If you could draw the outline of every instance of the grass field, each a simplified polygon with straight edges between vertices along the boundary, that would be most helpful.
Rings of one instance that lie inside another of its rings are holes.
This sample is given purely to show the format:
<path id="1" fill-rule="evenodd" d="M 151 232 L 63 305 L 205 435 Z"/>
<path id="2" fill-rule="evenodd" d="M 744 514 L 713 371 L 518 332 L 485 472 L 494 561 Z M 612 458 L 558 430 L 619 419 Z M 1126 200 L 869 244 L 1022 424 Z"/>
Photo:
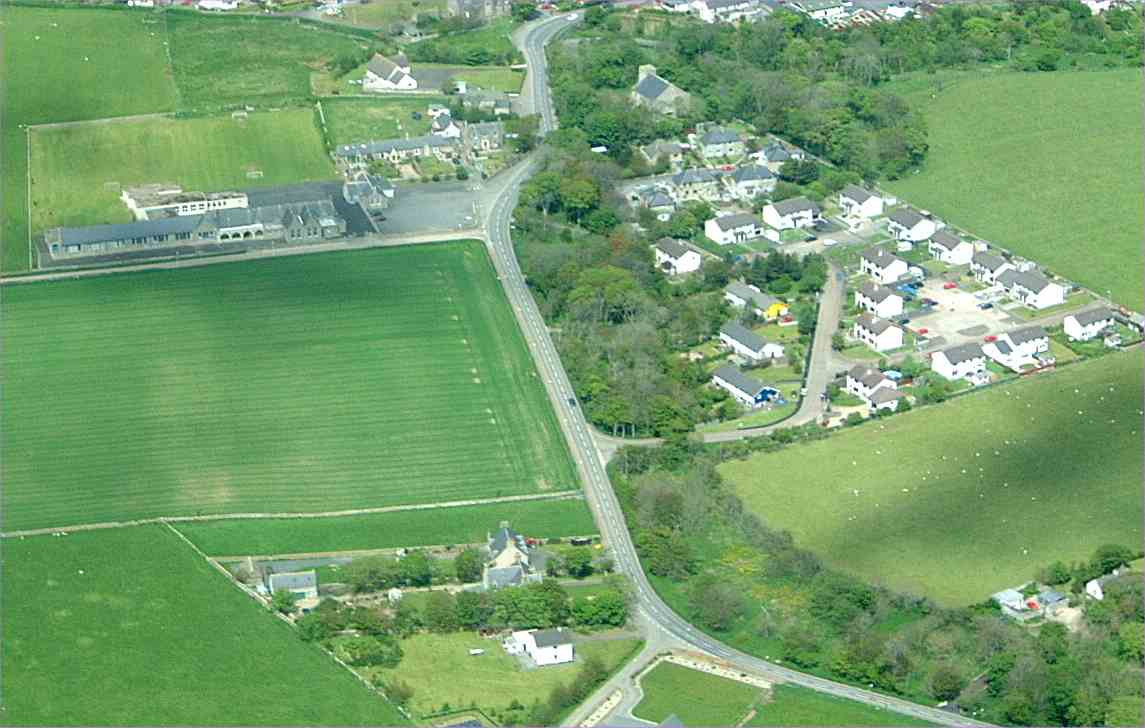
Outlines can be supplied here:
<path id="1" fill-rule="evenodd" d="M 33 233 L 52 227 L 130 221 L 133 217 L 119 198 L 119 188 L 144 183 L 174 181 L 189 190 L 214 191 L 335 178 L 336 174 L 314 123 L 314 112 L 309 109 L 293 109 L 276 112 L 252 113 L 245 119 L 233 119 L 230 115 L 187 119 L 151 119 L 140 121 L 45 128 L 32 132 L 32 217 Z M 250 171 L 262 172 L 260 179 L 247 176 Z"/>
<path id="2" fill-rule="evenodd" d="M 507 708 L 514 699 L 527 706 L 535 700 L 544 701 L 556 684 L 571 684 L 580 668 L 579 661 L 593 655 L 599 656 L 610 671 L 632 656 L 642 643 L 637 640 L 617 640 L 580 643 L 575 646 L 578 659 L 572 663 L 527 671 L 521 670 L 516 658 L 505 653 L 498 639 L 483 638 L 474 633 L 418 634 L 401 642 L 405 654 L 397 668 L 376 670 L 386 679 L 396 678 L 407 683 L 414 691 L 409 706 L 415 714 L 429 713 L 447 703 L 454 708 L 468 707 L 474 703 L 481 709 Z M 477 656 L 468 655 L 469 648 L 484 648 L 485 654 Z"/>
<path id="3" fill-rule="evenodd" d="M 1112 297 L 1136 309 L 1141 307 L 1143 251 L 1142 84 L 1140 68 L 1097 72 L 1005 73 L 990 77 L 952 76 L 937 93 L 932 77 L 909 78 L 893 85 L 927 116 L 931 149 L 923 173 L 887 185 L 896 194 L 1006 248 L 1035 259 L 1049 269 Z M 1062 166 L 1064 159 L 1076 160 L 1065 173 Z"/>
<path id="4" fill-rule="evenodd" d="M 524 80 L 524 72 L 507 67 L 493 66 L 452 66 L 433 64 L 420 64 L 424 69 L 445 68 L 453 70 L 452 76 L 456 80 L 466 81 L 470 86 L 477 86 L 487 90 L 498 91 L 506 93 L 519 93 Z"/>
<path id="5" fill-rule="evenodd" d="M 503 520 L 508 520 L 521 532 L 531 537 L 546 538 L 591 535 L 597 531 L 586 503 L 578 499 L 510 502 L 429 510 L 402 511 L 332 518 L 216 521 L 178 524 L 179 529 L 204 551 L 213 556 L 265 555 L 479 543 Z"/>
<path id="6" fill-rule="evenodd" d="M 28 242 L 27 195 L 27 140 L 25 130 L 13 127 L 5 126 L 2 130 L 0 157 L 4 161 L 0 170 L 0 213 L 4 217 L 0 223 L 0 272 L 9 273 L 27 270 L 31 264 Z"/>
<path id="7" fill-rule="evenodd" d="M 576 489 L 576 477 L 554 415 L 482 244 L 472 241 L 306 256 L 16 287 L 5 290 L 3 344 L 7 353 L 2 437 L 5 529 L 22 529 L 164 515 L 247 512 L 312 512 Z"/>
<path id="8" fill-rule="evenodd" d="M 1139 351 L 1073 365 L 1058 372 L 963 397 L 841 433 L 822 441 L 726 463 L 719 468 L 747 505 L 773 527 L 791 530 L 797 544 L 814 551 L 832 565 L 898 590 L 927 595 L 946 605 L 976 604 L 997 590 L 1029 580 L 1037 569 L 1056 560 L 1083 560 L 1104 543 L 1138 544 L 1142 538 L 1142 365 Z"/>
<path id="9" fill-rule="evenodd" d="M 293 631 L 236 589 L 165 528 L 152 526 L 4 541 L 3 650 L 5 725 L 285 725 L 405 724 L 399 713 L 314 646 L 301 642 Z"/>
<path id="10" fill-rule="evenodd" d="M 446 104 L 445 96 L 388 96 L 375 99 L 348 98 L 342 99 L 324 99 L 322 103 L 331 143 L 337 145 L 400 137 L 407 133 L 412 136 L 428 134 L 430 130 L 431 120 L 426 111 L 430 104 Z M 422 119 L 416 119 L 412 117 L 412 112 L 420 112 Z"/>
<path id="11" fill-rule="evenodd" d="M 395 24 L 414 20 L 420 14 L 445 14 L 447 3 L 443 0 L 375 0 L 367 4 L 345 6 L 341 15 L 326 19 L 335 22 L 366 28 L 385 28 Z"/>
<path id="12" fill-rule="evenodd" d="M 755 716 L 745 722 L 744 726 L 923 726 L 932 724 L 893 712 L 846 700 L 793 685 L 775 685 L 772 690 L 771 700 L 758 707 Z"/>

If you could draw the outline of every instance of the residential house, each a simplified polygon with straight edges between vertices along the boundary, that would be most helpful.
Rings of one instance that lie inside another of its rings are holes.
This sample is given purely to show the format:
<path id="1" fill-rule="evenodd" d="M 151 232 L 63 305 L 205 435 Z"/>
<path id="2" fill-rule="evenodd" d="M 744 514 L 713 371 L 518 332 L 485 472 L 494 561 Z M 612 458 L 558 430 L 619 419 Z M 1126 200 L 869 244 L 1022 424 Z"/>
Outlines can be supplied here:
<path id="1" fill-rule="evenodd" d="M 448 10 L 451 15 L 471 19 L 489 19 L 511 14 L 511 0 L 448 0 L 447 5 Z"/>
<path id="2" fill-rule="evenodd" d="M 641 206 L 650 209 L 660 221 L 665 222 L 669 220 L 672 213 L 676 208 L 675 202 L 670 195 L 655 187 L 649 187 L 637 192 L 636 201 Z"/>
<path id="3" fill-rule="evenodd" d="M 1088 581 L 1085 585 L 1085 593 L 1090 597 L 1098 601 L 1103 601 L 1105 594 L 1105 590 L 1109 583 L 1121 576 L 1125 571 L 1120 567 L 1115 569 L 1109 574 Z"/>
<path id="4" fill-rule="evenodd" d="M 876 247 L 862 251 L 860 255 L 860 272 L 874 279 L 877 283 L 885 285 L 895 282 L 907 274 L 909 267 L 906 261 L 890 253 L 882 247 Z"/>
<path id="5" fill-rule="evenodd" d="M 751 309 L 756 315 L 768 320 L 773 320 L 788 314 L 788 305 L 782 301 L 761 291 L 757 288 L 739 281 L 732 281 L 725 288 L 725 299 L 732 305 L 738 308 L 746 308 L 750 305 Z"/>
<path id="6" fill-rule="evenodd" d="M 945 229 L 939 229 L 933 234 L 928 243 L 928 250 L 931 255 L 938 260 L 949 265 L 969 265 L 975 252 L 973 245 Z"/>
<path id="7" fill-rule="evenodd" d="M 743 19 L 751 17 L 760 13 L 760 9 L 754 0 L 693 0 L 692 7 L 700 18 L 707 23 L 724 22 L 733 23 Z"/>
<path id="8" fill-rule="evenodd" d="M 864 313 L 856 319 L 852 332 L 854 337 L 876 351 L 883 352 L 901 348 L 904 343 L 904 330 L 886 319 L 878 318 L 869 313 Z"/>
<path id="9" fill-rule="evenodd" d="M 378 92 L 411 91 L 418 89 L 418 82 L 411 74 L 411 69 L 404 55 L 400 55 L 394 61 L 379 54 L 375 54 L 367 65 L 366 73 L 362 86 L 365 91 Z"/>
<path id="10" fill-rule="evenodd" d="M 664 237 L 652 246 L 657 267 L 669 275 L 678 275 L 699 270 L 702 265 L 702 256 L 700 252 L 685 241 Z"/>
<path id="11" fill-rule="evenodd" d="M 493 113 L 497 116 L 507 115 L 512 112 L 511 101 L 508 95 L 502 92 L 489 91 L 467 85 L 464 93 L 459 95 L 464 109 L 476 109 Z"/>
<path id="12" fill-rule="evenodd" d="M 1043 275 L 1035 270 L 1022 271 L 1013 269 L 1002 272 L 996 279 L 996 285 L 1002 289 L 1009 297 L 1034 309 L 1041 309 L 1065 303 L 1065 288 L 1059 284 L 1051 281 Z"/>
<path id="13" fill-rule="evenodd" d="M 721 195 L 719 179 L 712 171 L 703 168 L 682 170 L 671 177 L 671 192 L 677 201 L 699 200 L 704 201 L 717 201 Z"/>
<path id="14" fill-rule="evenodd" d="M 1087 341 L 1103 334 L 1105 330 L 1113 326 L 1115 322 L 1115 317 L 1112 311 L 1104 307 L 1099 307 L 1066 316 L 1063 321 L 1063 329 L 1065 333 L 1071 340 L 1080 341 Z"/>
<path id="15" fill-rule="evenodd" d="M 936 232 L 937 228 L 935 221 L 908 207 L 900 207 L 888 215 L 887 219 L 888 231 L 894 238 L 901 241 L 918 242 L 928 239 Z"/>
<path id="16" fill-rule="evenodd" d="M 662 159 L 671 166 L 675 167 L 683 163 L 684 149 L 679 143 L 663 140 L 657 140 L 639 148 L 640 152 L 649 164 L 655 165 Z"/>
<path id="17" fill-rule="evenodd" d="M 879 390 L 897 391 L 897 385 L 895 381 L 888 377 L 876 368 L 860 364 L 853 367 L 845 374 L 844 390 L 857 396 L 870 406 L 874 406 L 871 399 Z M 886 398 L 878 397 L 884 408 L 897 409 L 897 403 L 893 406 L 888 405 Z"/>
<path id="18" fill-rule="evenodd" d="M 903 391 L 886 387 L 880 387 L 873 391 L 868 399 L 868 403 L 871 409 L 876 411 L 883 410 L 896 411 L 901 401 L 908 399 L 908 395 Z"/>
<path id="19" fill-rule="evenodd" d="M 745 144 L 743 139 L 737 131 L 723 127 L 714 127 L 701 135 L 699 142 L 701 154 L 704 159 L 723 158 L 741 158 L 745 152 Z"/>
<path id="20" fill-rule="evenodd" d="M 443 161 L 450 161 L 461 156 L 462 145 L 458 139 L 429 135 L 425 136 L 369 142 L 357 144 L 341 145 L 335 149 L 335 157 L 347 162 L 363 162 L 382 160 L 395 164 L 431 156 Z"/>
<path id="21" fill-rule="evenodd" d="M 931 358 L 931 369 L 948 380 L 955 381 L 962 379 L 977 380 L 981 374 L 986 373 L 986 357 L 981 345 L 974 343 L 967 343 L 934 353 Z"/>
<path id="22" fill-rule="evenodd" d="M 763 220 L 772 227 L 779 230 L 808 227 L 814 225 L 820 218 L 820 207 L 807 198 L 800 196 L 769 204 L 763 208 Z"/>
<path id="23" fill-rule="evenodd" d="M 765 384 L 749 376 L 735 366 L 729 365 L 723 365 L 714 371 L 712 377 L 712 383 L 718 387 L 725 390 L 736 400 L 745 406 L 753 409 L 760 407 L 769 402 L 780 404 L 784 403 L 781 393 L 774 387 Z"/>
<path id="24" fill-rule="evenodd" d="M 758 154 L 765 160 L 770 168 L 777 170 L 783 163 L 793 159 L 800 160 L 805 158 L 804 152 L 796 147 L 790 147 L 782 143 L 776 141 L 769 144 Z"/>
<path id="25" fill-rule="evenodd" d="M 562 628 L 541 630 L 515 631 L 503 642 L 503 647 L 509 655 L 527 655 L 538 666 L 547 666 L 572 662 L 575 657 L 574 646 L 567 632 Z"/>
<path id="26" fill-rule="evenodd" d="M 863 219 L 870 219 L 882 215 L 884 210 L 884 202 L 882 197 L 856 185 L 849 184 L 840 191 L 838 201 L 844 217 Z"/>
<path id="27" fill-rule="evenodd" d="M 1000 256 L 985 252 L 975 252 L 971 258 L 970 267 L 971 274 L 979 281 L 987 285 L 994 285 L 999 275 L 1008 270 L 1013 270 L 1014 266 Z"/>
<path id="28" fill-rule="evenodd" d="M 656 66 L 646 64 L 639 67 L 638 72 L 638 80 L 631 94 L 631 99 L 635 105 L 649 108 L 658 113 L 673 116 L 685 110 L 691 103 L 691 95 L 656 74 Z"/>
<path id="29" fill-rule="evenodd" d="M 477 157 L 484 157 L 491 153 L 499 151 L 503 148 L 505 135 L 504 126 L 501 122 L 480 122 L 467 124 L 465 130 L 466 145 L 471 155 Z"/>
<path id="30" fill-rule="evenodd" d="M 847 9 L 841 0 L 796 0 L 793 5 L 812 18 L 825 24 L 841 20 L 847 16 Z"/>
<path id="31" fill-rule="evenodd" d="M 692 4 L 692 0 L 657 0 L 657 6 L 661 9 L 671 13 L 676 13 L 683 14 L 691 12 L 693 8 Z"/>
<path id="32" fill-rule="evenodd" d="M 266 589 L 270 595 L 282 591 L 288 591 L 298 600 L 317 600 L 319 594 L 317 573 L 313 570 L 306 571 L 270 573 L 266 577 Z"/>
<path id="33" fill-rule="evenodd" d="M 764 165 L 747 165 L 737 168 L 732 174 L 727 177 L 731 186 L 733 196 L 742 200 L 751 200 L 760 195 L 768 193 L 775 188 L 776 180 L 775 175 Z"/>
<path id="34" fill-rule="evenodd" d="M 998 339 L 1006 339 L 1014 350 L 1024 355 L 1033 356 L 1048 352 L 1050 348 L 1050 336 L 1043 327 L 1035 325 L 1021 328 L 1002 335 Z"/>
<path id="35" fill-rule="evenodd" d="M 1028 367 L 1036 368 L 1054 363 L 1054 358 L 1050 353 L 1049 334 L 1040 326 L 1030 326 L 999 335 L 981 347 L 987 357 L 1001 365 L 1019 373 Z"/>
<path id="36" fill-rule="evenodd" d="M 737 213 L 709 219 L 705 223 L 705 236 L 720 245 L 728 245 L 734 243 L 742 243 L 762 236 L 763 228 L 759 220 L 755 215 L 748 213 Z"/>
<path id="37" fill-rule="evenodd" d="M 379 175 L 372 175 L 363 170 L 351 173 L 343 185 L 343 197 L 349 204 L 359 204 L 369 211 L 374 211 L 388 208 L 389 202 L 395 195 L 395 188 L 390 181 Z"/>
<path id="38" fill-rule="evenodd" d="M 433 117 L 431 124 L 431 134 L 439 137 L 458 139 L 462 137 L 462 129 L 452 118 L 451 114 L 447 112 Z"/>
<path id="39" fill-rule="evenodd" d="M 754 362 L 759 362 L 769 359 L 783 358 L 784 352 L 784 347 L 778 343 L 770 342 L 736 321 L 728 321 L 721 328 L 719 334 L 719 340 L 734 353 L 747 360 Z"/>
<path id="40" fill-rule="evenodd" d="M 893 289 L 867 281 L 862 284 L 855 292 L 855 305 L 860 308 L 882 318 L 891 318 L 903 314 L 903 297 Z"/>
<path id="41" fill-rule="evenodd" d="M 487 590 L 517 585 L 530 581 L 539 581 L 541 576 L 532 569 L 528 545 L 523 537 L 512 529 L 507 522 L 502 522 L 496 531 L 488 535 L 485 551 L 486 563 L 483 572 L 483 587 Z"/>

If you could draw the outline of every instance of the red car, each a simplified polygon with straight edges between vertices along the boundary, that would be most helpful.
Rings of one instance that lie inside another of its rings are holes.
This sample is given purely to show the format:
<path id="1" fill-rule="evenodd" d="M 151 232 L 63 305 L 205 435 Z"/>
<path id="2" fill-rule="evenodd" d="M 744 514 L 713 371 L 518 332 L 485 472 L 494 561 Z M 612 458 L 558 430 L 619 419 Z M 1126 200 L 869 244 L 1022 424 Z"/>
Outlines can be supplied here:
<path id="1" fill-rule="evenodd" d="M 928 329 L 926 328 L 920 328 L 915 332 L 919 335 L 924 335 L 928 333 Z"/>
<path id="2" fill-rule="evenodd" d="M 984 337 L 984 341 L 988 343 L 997 341 L 997 336 L 993 335 L 988 335 Z"/>
<path id="3" fill-rule="evenodd" d="M 955 282 L 951 281 L 944 284 L 942 289 L 948 290 L 958 288 L 958 284 Z"/>

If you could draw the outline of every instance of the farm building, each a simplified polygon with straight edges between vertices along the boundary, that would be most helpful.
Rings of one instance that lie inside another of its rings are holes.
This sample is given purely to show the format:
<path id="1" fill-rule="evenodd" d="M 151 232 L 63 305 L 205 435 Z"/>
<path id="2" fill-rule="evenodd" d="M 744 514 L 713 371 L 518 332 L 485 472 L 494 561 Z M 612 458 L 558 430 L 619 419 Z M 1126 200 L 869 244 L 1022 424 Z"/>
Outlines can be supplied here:
<path id="1" fill-rule="evenodd" d="M 848 185 L 840 191 L 838 201 L 845 217 L 861 219 L 870 219 L 883 214 L 884 204 L 883 198 L 857 185 Z"/>
<path id="2" fill-rule="evenodd" d="M 795 197 L 765 206 L 762 213 L 764 221 L 773 228 L 781 230 L 785 229 L 802 228 L 810 226 L 820 219 L 820 207 L 806 197 Z"/>
<path id="3" fill-rule="evenodd" d="M 936 259 L 949 265 L 969 265 L 974 254 L 974 245 L 945 229 L 935 231 L 928 243 L 928 252 Z"/>
<path id="4" fill-rule="evenodd" d="M 767 385 L 749 376 L 736 367 L 729 365 L 724 365 L 714 371 L 712 377 L 712 383 L 728 392 L 735 399 L 745 406 L 752 408 L 757 408 L 769 402 L 782 404 L 783 400 L 779 390 L 774 387 Z"/>
<path id="5" fill-rule="evenodd" d="M 290 592 L 298 600 L 311 599 L 318 599 L 318 582 L 316 570 L 307 570 L 309 571 L 272 573 L 268 574 L 266 580 L 266 590 L 271 594 L 284 590 Z"/>
<path id="6" fill-rule="evenodd" d="M 513 655 L 527 655 L 538 666 L 547 666 L 572 662 L 575 657 L 574 646 L 563 628 L 556 629 L 521 631 L 514 632 L 504 640 L 503 646 L 507 653 Z"/>
<path id="7" fill-rule="evenodd" d="M 889 214 L 887 220 L 888 231 L 896 240 L 914 242 L 920 242 L 933 236 L 938 228 L 934 220 L 923 215 L 917 211 L 907 207 L 902 207 Z"/>
<path id="8" fill-rule="evenodd" d="M 877 318 L 870 313 L 864 313 L 855 320 L 852 332 L 854 337 L 876 351 L 881 352 L 888 351 L 902 347 L 904 342 L 904 330 L 886 319 Z"/>
<path id="9" fill-rule="evenodd" d="M 410 91 L 418 89 L 418 82 L 411 74 L 411 70 L 408 60 L 404 54 L 400 54 L 392 60 L 380 54 L 375 54 L 368 63 L 362 86 L 365 91 L 378 92 Z"/>
<path id="10" fill-rule="evenodd" d="M 748 213 L 737 213 L 709 219 L 705 223 L 705 236 L 719 245 L 728 245 L 734 243 L 740 243 L 760 237 L 763 233 L 763 228 L 759 220 L 755 215 Z"/>
<path id="11" fill-rule="evenodd" d="M 657 267 L 669 275 L 677 275 L 692 272 L 699 270 L 702 264 L 702 256 L 700 252 L 685 241 L 664 237 L 652 246 Z"/>
<path id="12" fill-rule="evenodd" d="M 719 335 L 719 340 L 736 354 L 750 361 L 759 362 L 768 359 L 781 358 L 784 354 L 784 347 L 777 343 L 771 342 L 735 321 L 729 321 L 722 326 Z"/>
<path id="13" fill-rule="evenodd" d="M 1114 325 L 1115 319 L 1113 312 L 1107 308 L 1099 307 L 1066 316 L 1063 321 L 1063 330 L 1069 338 L 1078 341 L 1088 341 L 1100 335 L 1107 329 Z"/>
<path id="14" fill-rule="evenodd" d="M 1037 271 L 1022 271 L 1011 269 L 1003 272 L 997 276 L 996 285 L 1004 291 L 1009 297 L 1034 309 L 1040 309 L 1064 303 L 1065 299 L 1065 287 L 1053 282 Z"/>
<path id="15" fill-rule="evenodd" d="M 1013 266 L 1002 257 L 985 252 L 977 252 L 972 255 L 970 266 L 970 272 L 976 279 L 985 284 L 992 285 L 997 282 L 997 277 L 1007 270 L 1012 270 Z"/>
<path id="16" fill-rule="evenodd" d="M 882 318 L 888 318 L 901 315 L 903 311 L 903 297 L 893 289 L 886 286 L 878 285 L 869 281 L 863 283 L 855 292 L 855 306 Z"/>
<path id="17" fill-rule="evenodd" d="M 1085 584 L 1085 593 L 1091 598 L 1098 601 L 1103 601 L 1105 594 L 1105 587 L 1123 574 L 1125 570 L 1121 568 L 1117 568 L 1110 573 L 1097 578 L 1092 579 Z"/>
<path id="18" fill-rule="evenodd" d="M 968 343 L 934 353 L 931 358 L 931 369 L 948 380 L 953 381 L 961 379 L 975 379 L 986 372 L 986 356 L 979 344 L 975 343 Z"/>
<path id="19" fill-rule="evenodd" d="M 746 308 L 750 305 L 751 309 L 756 315 L 768 320 L 775 319 L 788 314 L 788 305 L 782 301 L 768 294 L 762 292 L 757 288 L 740 281 L 733 281 L 725 287 L 725 299 L 732 305 L 738 308 Z"/>
<path id="20" fill-rule="evenodd" d="M 874 279 L 878 283 L 884 285 L 895 282 L 907 275 L 909 267 L 906 261 L 890 253 L 882 247 L 876 247 L 862 252 L 860 256 L 860 271 Z"/>

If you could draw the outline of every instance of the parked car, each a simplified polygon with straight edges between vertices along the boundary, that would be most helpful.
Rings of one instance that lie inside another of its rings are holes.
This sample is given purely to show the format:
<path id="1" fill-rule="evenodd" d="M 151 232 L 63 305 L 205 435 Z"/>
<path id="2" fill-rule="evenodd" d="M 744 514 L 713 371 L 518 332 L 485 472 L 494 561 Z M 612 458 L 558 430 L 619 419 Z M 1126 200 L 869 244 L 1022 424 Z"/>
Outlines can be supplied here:
<path id="1" fill-rule="evenodd" d="M 920 336 L 928 334 L 929 332 L 928 328 L 923 327 L 925 328 L 920 328 L 915 332 Z"/>
<path id="2" fill-rule="evenodd" d="M 994 304 L 991 302 L 986 302 L 978 305 L 978 308 L 982 310 L 988 310 L 993 308 Z"/>
<path id="3" fill-rule="evenodd" d="M 922 304 L 926 306 L 937 306 L 937 301 L 928 297 L 924 297 L 922 300 Z"/>
<path id="4" fill-rule="evenodd" d="M 910 318 L 908 317 L 903 317 L 899 319 L 898 318 L 897 323 L 901 325 L 906 325 L 910 322 Z"/>
<path id="5" fill-rule="evenodd" d="M 838 244 L 837 240 L 833 238 L 825 238 L 823 241 L 823 245 L 826 247 L 830 247 L 834 246 Z"/>
<path id="6" fill-rule="evenodd" d="M 951 281 L 949 281 L 943 284 L 943 289 L 947 290 L 954 289 L 958 288 L 958 283 Z"/>
<path id="7" fill-rule="evenodd" d="M 984 337 L 984 341 L 987 343 L 997 342 L 997 336 L 995 335 L 988 335 Z"/>

